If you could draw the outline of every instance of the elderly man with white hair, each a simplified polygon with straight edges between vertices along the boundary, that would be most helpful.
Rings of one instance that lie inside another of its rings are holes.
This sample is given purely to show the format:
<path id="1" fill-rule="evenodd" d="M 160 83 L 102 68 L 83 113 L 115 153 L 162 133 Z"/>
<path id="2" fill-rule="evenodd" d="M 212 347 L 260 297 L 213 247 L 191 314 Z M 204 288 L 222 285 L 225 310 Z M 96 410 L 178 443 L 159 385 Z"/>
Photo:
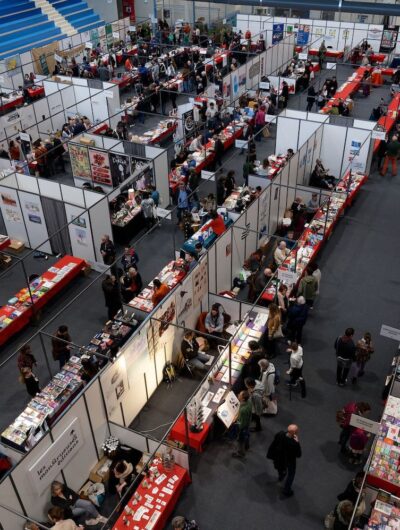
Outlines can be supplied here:
<path id="1" fill-rule="evenodd" d="M 290 252 L 286 245 L 285 241 L 280 241 L 280 242 L 275 250 L 274 255 L 274 259 L 275 263 L 278 267 L 283 263 Z"/>

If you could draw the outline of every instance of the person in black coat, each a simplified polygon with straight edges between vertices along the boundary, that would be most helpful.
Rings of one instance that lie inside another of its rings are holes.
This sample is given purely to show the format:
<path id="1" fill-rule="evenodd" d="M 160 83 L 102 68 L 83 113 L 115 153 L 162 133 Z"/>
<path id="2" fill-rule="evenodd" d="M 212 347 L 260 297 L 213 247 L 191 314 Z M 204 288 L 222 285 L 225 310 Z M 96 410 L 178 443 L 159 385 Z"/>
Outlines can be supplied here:
<path id="1" fill-rule="evenodd" d="M 314 86 L 312 86 L 308 88 L 307 97 L 307 104 L 306 111 L 309 112 L 311 111 L 315 103 L 317 94 L 315 90 Z"/>
<path id="2" fill-rule="evenodd" d="M 250 353 L 250 357 L 246 360 L 242 367 L 241 371 L 234 384 L 232 388 L 233 392 L 237 395 L 243 390 L 246 390 L 245 379 L 248 378 L 253 378 L 254 380 L 258 380 L 261 374 L 261 370 L 258 362 L 263 358 L 265 358 L 264 352 L 260 345 L 257 341 L 250 341 L 249 344 Z"/>
<path id="3" fill-rule="evenodd" d="M 336 381 L 338 386 L 344 386 L 346 382 L 347 378 L 351 365 L 355 360 L 356 350 L 356 346 L 353 340 L 354 330 L 353 328 L 347 328 L 343 336 L 337 338 L 335 342 L 336 355 L 337 359 L 337 368 Z"/>
<path id="4" fill-rule="evenodd" d="M 219 137 L 218 135 L 214 135 L 214 142 L 215 140 L 214 147 L 214 151 L 215 155 L 214 162 L 214 170 L 216 170 L 218 165 L 220 169 L 221 168 L 222 164 L 222 157 L 224 153 L 224 145 L 222 141 Z"/>
<path id="5" fill-rule="evenodd" d="M 60 139 L 54 136 L 53 141 L 53 151 L 55 164 L 58 164 L 63 173 L 64 171 L 65 173 L 65 165 L 63 155 L 65 151 L 64 147 Z"/>
<path id="6" fill-rule="evenodd" d="M 102 254 L 104 264 L 109 265 L 111 265 L 115 260 L 116 253 L 115 248 L 113 243 L 108 235 L 104 235 L 102 238 L 100 248 L 101 256 Z"/>
<path id="7" fill-rule="evenodd" d="M 298 344 L 302 344 L 302 331 L 307 319 L 308 313 L 308 307 L 305 300 L 303 296 L 299 296 L 294 304 L 289 306 L 287 313 L 288 319 L 287 324 L 288 338 L 293 341 L 297 342 Z"/>
<path id="8" fill-rule="evenodd" d="M 365 473 L 361 471 L 356 474 L 355 478 L 351 480 L 344 491 L 337 496 L 337 499 L 340 501 L 347 500 L 351 502 L 355 505 L 357 501 L 359 493 L 361 488 Z"/>
<path id="9" fill-rule="evenodd" d="M 281 431 L 277 433 L 267 452 L 267 457 L 273 461 L 275 469 L 278 471 L 279 481 L 283 481 L 286 476 L 286 480 L 283 489 L 283 494 L 288 497 L 293 495 L 292 485 L 294 480 L 296 469 L 296 460 L 301 457 L 301 447 L 298 438 L 298 426 L 293 424 L 288 426 L 287 431 Z"/>
<path id="10" fill-rule="evenodd" d="M 102 289 L 104 294 L 105 300 L 105 304 L 108 309 L 108 318 L 113 319 L 118 311 L 122 308 L 121 295 L 117 280 L 114 275 L 106 275 L 106 276 L 102 283 Z"/>

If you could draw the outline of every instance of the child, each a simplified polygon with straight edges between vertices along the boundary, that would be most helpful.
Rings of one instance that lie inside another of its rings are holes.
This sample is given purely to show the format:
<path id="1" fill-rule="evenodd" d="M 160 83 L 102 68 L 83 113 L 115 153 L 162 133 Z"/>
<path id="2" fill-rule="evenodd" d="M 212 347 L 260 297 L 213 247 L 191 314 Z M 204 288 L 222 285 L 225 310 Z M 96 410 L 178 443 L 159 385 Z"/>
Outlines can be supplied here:
<path id="1" fill-rule="evenodd" d="M 353 464 L 360 464 L 362 461 L 362 457 L 369 438 L 369 434 L 365 431 L 359 428 L 355 428 L 352 433 L 349 440 L 349 447 L 350 451 L 349 462 Z"/>
<path id="2" fill-rule="evenodd" d="M 30 396 L 34 397 L 40 392 L 39 381 L 38 379 L 29 367 L 25 367 L 21 369 L 21 373 L 23 378 L 23 382 L 25 383 L 27 391 Z"/>

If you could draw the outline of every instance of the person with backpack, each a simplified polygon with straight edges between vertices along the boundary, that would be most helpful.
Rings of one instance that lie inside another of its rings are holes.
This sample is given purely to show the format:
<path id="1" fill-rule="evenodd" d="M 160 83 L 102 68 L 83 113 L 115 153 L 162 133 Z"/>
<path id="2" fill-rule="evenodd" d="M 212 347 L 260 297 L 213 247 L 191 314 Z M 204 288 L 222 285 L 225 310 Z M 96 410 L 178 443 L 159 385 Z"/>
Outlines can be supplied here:
<path id="1" fill-rule="evenodd" d="M 356 347 L 353 338 L 355 332 L 353 328 L 347 328 L 343 336 L 337 338 L 335 342 L 335 346 L 337 361 L 337 365 L 336 382 L 339 387 L 344 387 L 346 382 L 349 371 L 352 364 L 356 358 Z"/>
<path id="2" fill-rule="evenodd" d="M 350 424 L 352 414 L 360 416 L 365 416 L 371 411 L 371 407 L 368 403 L 364 402 L 349 402 L 340 410 L 336 414 L 336 420 L 340 427 L 341 431 L 338 443 L 340 446 L 341 453 L 346 453 L 346 446 L 349 439 L 354 429 Z"/>
<path id="3" fill-rule="evenodd" d="M 307 306 L 308 304 L 309 309 L 313 309 L 314 302 L 317 295 L 318 289 L 318 282 L 317 277 L 313 276 L 313 272 L 311 267 L 306 267 L 305 274 L 301 280 L 299 286 L 299 288 L 297 292 L 298 296 L 304 296 Z"/>
<path id="4" fill-rule="evenodd" d="M 250 396 L 250 400 L 252 405 L 252 419 L 255 423 L 255 428 L 250 428 L 250 432 L 259 432 L 262 430 L 261 421 L 261 416 L 263 412 L 263 397 L 264 387 L 261 381 L 257 381 L 252 378 L 245 378 L 245 385 Z"/>
<path id="5" fill-rule="evenodd" d="M 279 372 L 276 369 L 273 363 L 272 363 L 266 359 L 260 359 L 258 362 L 261 371 L 260 378 L 263 388 L 263 414 L 267 414 L 274 415 L 277 413 L 277 402 L 275 392 L 275 387 L 279 384 L 280 380 Z"/>
<path id="6" fill-rule="evenodd" d="M 286 480 L 283 489 L 283 493 L 287 498 L 293 495 L 292 485 L 295 477 L 296 469 L 296 460 L 301 457 L 302 453 L 298 437 L 298 426 L 294 424 L 288 425 L 287 431 L 281 431 L 276 434 L 267 452 L 267 458 L 272 460 L 275 468 L 278 473 L 278 478 L 279 482 L 283 481 L 286 476 Z"/>

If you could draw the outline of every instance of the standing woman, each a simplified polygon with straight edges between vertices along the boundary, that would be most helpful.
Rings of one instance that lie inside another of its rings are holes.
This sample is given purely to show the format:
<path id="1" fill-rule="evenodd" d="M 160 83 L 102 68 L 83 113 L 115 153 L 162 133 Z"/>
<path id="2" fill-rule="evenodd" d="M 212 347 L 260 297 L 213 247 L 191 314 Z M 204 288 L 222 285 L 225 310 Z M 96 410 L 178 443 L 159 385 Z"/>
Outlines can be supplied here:
<path id="1" fill-rule="evenodd" d="M 65 363 L 69 360 L 70 356 L 70 346 L 71 338 L 69 334 L 68 327 L 64 325 L 61 325 L 52 339 L 52 348 L 53 360 L 59 361 L 60 371 Z"/>
<path id="2" fill-rule="evenodd" d="M 271 358 L 276 356 L 276 339 L 283 336 L 281 326 L 281 313 L 279 308 L 275 303 L 271 303 L 268 308 L 269 311 L 267 323 L 267 329 L 261 339 L 262 346 L 264 347 L 267 352 L 268 357 Z"/>
<path id="3" fill-rule="evenodd" d="M 281 322 L 284 323 L 287 319 L 287 312 L 289 303 L 288 301 L 287 294 L 288 288 L 285 284 L 281 283 L 280 283 L 277 296 L 278 304 L 279 308 L 281 312 Z"/>
<path id="4" fill-rule="evenodd" d="M 366 332 L 362 338 L 357 342 L 356 347 L 356 356 L 355 371 L 352 380 L 353 383 L 356 383 L 357 377 L 361 377 L 365 372 L 365 367 L 366 363 L 370 360 L 371 356 L 374 352 L 371 333 Z"/>

